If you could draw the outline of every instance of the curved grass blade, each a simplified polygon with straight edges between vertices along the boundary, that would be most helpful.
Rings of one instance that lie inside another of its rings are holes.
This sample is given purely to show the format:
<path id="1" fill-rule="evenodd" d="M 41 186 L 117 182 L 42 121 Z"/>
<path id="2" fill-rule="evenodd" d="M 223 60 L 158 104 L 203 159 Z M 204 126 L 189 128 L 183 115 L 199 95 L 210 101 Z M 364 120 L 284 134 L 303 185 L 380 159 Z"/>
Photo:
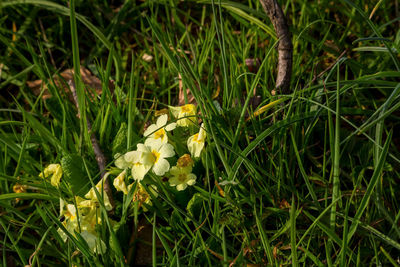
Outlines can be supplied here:
<path id="1" fill-rule="evenodd" d="M 356 231 L 360 220 L 368 204 L 374 189 L 378 181 L 379 177 L 381 177 L 381 176 L 388 152 L 392 137 L 392 131 L 391 131 L 388 136 L 386 140 L 385 144 L 379 158 L 378 164 L 374 170 L 372 177 L 367 187 L 367 189 L 359 207 L 358 206 L 357 211 L 354 217 L 354 221 L 351 226 L 349 232 L 347 239 L 348 237 L 348 242 L 349 242 Z"/>

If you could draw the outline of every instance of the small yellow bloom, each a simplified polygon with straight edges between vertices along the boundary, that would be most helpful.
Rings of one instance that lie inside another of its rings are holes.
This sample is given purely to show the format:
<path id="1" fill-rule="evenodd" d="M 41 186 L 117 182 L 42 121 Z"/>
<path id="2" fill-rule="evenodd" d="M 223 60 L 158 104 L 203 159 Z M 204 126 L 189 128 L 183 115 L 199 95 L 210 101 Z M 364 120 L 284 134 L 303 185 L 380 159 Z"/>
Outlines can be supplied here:
<path id="1" fill-rule="evenodd" d="M 204 131 L 203 124 L 202 124 L 200 128 L 200 131 L 194 135 L 188 138 L 187 145 L 190 152 L 192 156 L 196 158 L 199 157 L 202 150 L 203 149 L 205 144 L 206 132 Z"/>
<path id="2" fill-rule="evenodd" d="M 152 170 L 156 175 L 161 176 L 165 174 L 170 168 L 170 163 L 165 159 L 175 155 L 175 152 L 171 144 L 163 143 L 159 140 L 153 139 L 147 139 L 144 144 L 138 144 L 137 149 L 138 151 L 143 153 L 143 158 L 142 164 L 145 166 L 151 166 Z"/>
<path id="3" fill-rule="evenodd" d="M 128 194 L 127 188 L 125 182 L 126 170 L 124 170 L 114 179 L 113 183 L 114 187 L 118 190 L 116 191 L 121 191 L 125 194 Z"/>
<path id="4" fill-rule="evenodd" d="M 125 156 L 127 154 L 122 155 L 119 153 L 118 153 L 114 155 L 115 161 L 114 163 L 117 168 L 122 169 L 126 169 L 131 167 L 131 163 L 126 161 Z"/>
<path id="5" fill-rule="evenodd" d="M 76 202 L 76 206 L 72 204 L 65 204 L 64 200 L 60 198 L 60 216 L 64 216 L 64 220 L 62 224 L 71 235 L 76 236 L 76 233 L 79 233 L 88 244 L 90 249 L 95 253 L 103 253 L 107 250 L 105 244 L 96 234 L 96 225 L 100 224 L 101 220 L 100 211 L 97 199 L 96 200 L 90 199 L 84 199 L 78 196 L 75 197 Z M 68 237 L 64 231 L 60 227 L 57 231 L 65 242 Z M 79 225 L 78 222 L 78 212 L 79 214 Z M 92 194 L 94 191 L 88 193 Z"/>
<path id="6" fill-rule="evenodd" d="M 148 211 L 146 207 L 141 205 L 144 203 L 147 205 L 151 206 L 152 204 L 151 200 L 151 196 L 141 184 L 142 183 L 138 183 L 135 190 L 133 197 L 133 201 L 138 201 L 139 203 L 139 207 L 142 206 L 144 212 Z M 148 188 L 150 190 L 154 197 L 157 197 L 158 195 L 157 187 L 154 185 L 149 185 Z M 128 190 L 130 190 L 133 185 L 134 184 L 132 184 L 128 186 Z"/>
<path id="7" fill-rule="evenodd" d="M 46 178 L 52 175 L 51 178 L 51 184 L 56 187 L 58 187 L 59 186 L 62 175 L 63 174 L 62 169 L 60 164 L 49 164 L 39 175 L 39 177 L 44 178 Z"/>
<path id="8" fill-rule="evenodd" d="M 104 204 L 105 208 L 107 211 L 112 210 L 112 206 L 110 202 L 107 194 L 104 190 L 104 185 L 103 183 L 106 178 L 105 176 L 104 178 L 100 180 L 96 186 L 96 188 L 100 195 L 104 196 L 103 197 Z M 98 201 L 97 196 L 95 190 L 94 192 L 94 188 L 91 188 L 87 194 L 86 193 L 85 198 L 91 200 L 99 202 Z M 108 174 L 109 173 L 105 174 L 108 175 Z M 104 193 L 101 193 L 102 192 Z"/>
<path id="9" fill-rule="evenodd" d="M 192 159 L 189 154 L 185 154 L 179 158 L 176 166 L 179 168 L 187 168 L 188 172 L 190 173 L 192 170 L 193 164 L 194 166 L 194 161 Z"/>
<path id="10" fill-rule="evenodd" d="M 96 225 L 101 224 L 101 220 L 100 209 L 99 204 L 97 200 L 88 199 L 84 199 L 78 196 L 75 196 L 76 204 L 78 208 L 79 213 L 80 225 L 80 229 L 83 231 L 88 231 L 92 233 L 95 233 L 95 229 Z"/>
<path id="11" fill-rule="evenodd" d="M 144 144 L 138 144 L 138 151 L 131 151 L 126 153 L 125 156 L 126 161 L 130 163 L 131 164 L 131 168 L 132 176 L 136 181 L 141 181 L 149 170 L 150 170 L 152 166 L 153 165 L 146 162 L 146 154 L 141 151 L 139 151 L 139 147 L 140 147 Z"/>
<path id="12" fill-rule="evenodd" d="M 170 173 L 172 176 L 169 180 L 170 187 L 171 186 L 176 186 L 177 191 L 181 191 L 186 189 L 188 185 L 194 185 L 196 181 L 196 177 L 197 176 L 192 173 L 191 172 L 191 167 L 190 170 L 187 168 L 180 168 L 176 166 L 175 166 L 171 168 Z"/>
<path id="13" fill-rule="evenodd" d="M 183 127 L 187 127 L 194 124 L 195 122 L 196 110 L 196 106 L 192 104 L 187 104 L 182 106 L 176 107 L 169 106 L 171 107 L 169 107 L 174 117 L 178 119 L 177 121 L 177 125 Z"/>
<path id="14" fill-rule="evenodd" d="M 149 170 L 151 169 L 152 165 L 153 164 L 146 164 L 145 159 L 146 154 L 141 151 L 140 148 L 144 145 L 142 144 L 138 144 L 138 151 L 130 151 L 124 154 L 125 155 L 116 154 L 115 156 L 116 160 L 115 161 L 115 165 L 120 169 L 127 170 L 125 169 L 131 168 L 133 178 L 138 181 L 141 181 Z"/>
<path id="15" fill-rule="evenodd" d="M 22 185 L 18 183 L 16 183 L 13 187 L 13 191 L 16 193 L 25 193 L 27 188 L 27 186 L 26 185 Z"/>
<path id="16" fill-rule="evenodd" d="M 171 131 L 176 128 L 176 123 L 171 123 L 167 125 L 168 115 L 165 114 L 158 117 L 156 124 L 153 124 L 148 127 L 144 133 L 145 137 L 154 139 L 161 140 L 162 143 L 167 143 L 168 141 L 167 131 Z"/>
<path id="17" fill-rule="evenodd" d="M 13 187 L 13 191 L 16 193 L 25 193 L 27 188 L 28 188 L 28 186 L 19 184 L 20 183 L 16 183 Z M 16 198 L 15 201 L 16 199 L 16 203 L 17 203 L 22 199 L 20 198 Z"/>

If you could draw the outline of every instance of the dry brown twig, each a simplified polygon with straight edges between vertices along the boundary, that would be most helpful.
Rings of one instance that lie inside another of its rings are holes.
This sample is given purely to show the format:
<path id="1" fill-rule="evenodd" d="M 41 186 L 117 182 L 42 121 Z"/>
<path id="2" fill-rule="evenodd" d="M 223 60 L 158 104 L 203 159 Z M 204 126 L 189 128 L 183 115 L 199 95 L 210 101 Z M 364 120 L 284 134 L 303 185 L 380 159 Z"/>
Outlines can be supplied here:
<path id="1" fill-rule="evenodd" d="M 283 93 L 289 93 L 290 82 L 292 69 L 292 54 L 293 48 L 289 31 L 286 19 L 281 8 L 276 0 L 260 0 L 260 2 L 273 25 L 279 40 L 278 49 L 278 72 L 276 82 L 276 89 L 280 90 Z"/>
<path id="2" fill-rule="evenodd" d="M 94 152 L 97 164 L 101 173 L 101 178 L 104 179 L 104 183 L 103 187 L 110 201 L 112 207 L 114 207 L 114 203 L 112 195 L 112 191 L 110 187 L 109 182 L 105 173 L 106 162 L 105 157 L 99 145 L 95 135 L 92 131 L 92 126 L 88 118 L 86 118 L 87 127 L 90 134 L 90 138 Z M 69 80 L 68 83 L 69 86 L 73 96 L 74 103 L 78 111 L 78 115 L 77 113 L 78 118 L 80 118 L 80 112 L 77 94 L 75 84 L 72 80 Z"/>

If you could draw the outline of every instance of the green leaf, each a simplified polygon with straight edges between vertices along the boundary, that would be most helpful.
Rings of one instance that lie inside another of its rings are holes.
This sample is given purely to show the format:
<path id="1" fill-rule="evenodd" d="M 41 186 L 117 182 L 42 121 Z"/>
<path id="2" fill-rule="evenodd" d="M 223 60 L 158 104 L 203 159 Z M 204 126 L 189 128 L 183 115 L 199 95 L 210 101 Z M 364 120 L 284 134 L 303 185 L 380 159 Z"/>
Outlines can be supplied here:
<path id="1" fill-rule="evenodd" d="M 123 153 L 126 151 L 127 143 L 127 125 L 126 123 L 122 123 L 114 139 L 112 149 L 112 154 L 114 155 L 118 153 Z"/>
<path id="2" fill-rule="evenodd" d="M 85 168 L 82 157 L 78 155 L 74 154 L 69 155 L 65 156 L 61 159 L 61 163 L 64 175 L 65 180 L 69 183 L 74 194 L 81 196 L 83 196 L 89 189 L 88 185 L 90 184 Z"/>
<path id="3" fill-rule="evenodd" d="M 195 218 L 198 219 L 199 219 L 198 217 L 200 214 L 203 203 L 206 199 L 206 198 L 199 193 L 195 193 L 188 203 L 186 208 L 190 215 Z"/>
<path id="4" fill-rule="evenodd" d="M 34 193 L 9 193 L 7 194 L 1 194 L 0 196 L 0 200 L 4 201 L 5 200 L 13 200 L 17 198 L 24 199 L 31 199 L 29 200 L 36 199 L 55 201 L 59 199 L 46 194 Z"/>

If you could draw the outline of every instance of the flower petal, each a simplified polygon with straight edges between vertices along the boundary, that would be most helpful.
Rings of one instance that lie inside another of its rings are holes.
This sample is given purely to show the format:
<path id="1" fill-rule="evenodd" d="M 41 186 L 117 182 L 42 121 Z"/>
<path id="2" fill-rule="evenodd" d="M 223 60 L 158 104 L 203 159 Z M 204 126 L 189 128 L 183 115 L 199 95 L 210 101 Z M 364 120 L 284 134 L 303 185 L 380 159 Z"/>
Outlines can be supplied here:
<path id="1" fill-rule="evenodd" d="M 125 180 L 126 170 L 125 170 L 122 172 L 114 179 L 113 184 L 117 191 L 121 191 L 125 194 L 128 194 L 127 188 L 125 182 Z"/>
<path id="2" fill-rule="evenodd" d="M 132 151 L 128 152 L 124 155 L 125 161 L 131 165 L 135 163 L 139 162 L 142 156 L 143 152 L 139 151 Z"/>
<path id="3" fill-rule="evenodd" d="M 169 108 L 174 117 L 178 118 L 179 114 L 181 111 L 181 107 L 177 107 L 169 106 Z"/>
<path id="4" fill-rule="evenodd" d="M 193 158 L 194 157 L 200 157 L 201 152 L 204 147 L 204 141 L 195 141 L 198 134 L 196 134 L 188 138 L 187 145 L 190 152 Z"/>
<path id="5" fill-rule="evenodd" d="M 137 145 L 137 151 L 142 152 L 150 152 L 149 148 L 145 145 L 140 143 L 138 144 Z"/>
<path id="6" fill-rule="evenodd" d="M 171 175 L 176 176 L 177 176 L 181 173 L 180 168 L 179 168 L 175 166 L 173 166 L 172 168 L 171 166 L 170 173 Z"/>
<path id="7" fill-rule="evenodd" d="M 61 178 L 63 174 L 62 170 L 61 165 L 57 164 L 56 170 L 55 171 L 52 177 L 51 178 L 51 184 L 56 187 L 58 187 L 60 183 Z"/>
<path id="8" fill-rule="evenodd" d="M 165 130 L 167 131 L 171 131 L 175 129 L 177 124 L 175 123 L 171 123 L 167 125 L 166 124 Z"/>
<path id="9" fill-rule="evenodd" d="M 159 139 L 148 138 L 147 140 L 146 138 L 145 144 L 148 148 L 148 151 L 154 150 L 159 151 L 160 148 L 163 144 L 161 140 Z"/>
<path id="10" fill-rule="evenodd" d="M 175 176 L 171 178 L 170 177 L 169 182 L 170 186 L 175 186 L 179 184 L 180 183 L 177 177 Z"/>
<path id="11" fill-rule="evenodd" d="M 182 184 L 178 184 L 176 187 L 176 188 L 178 191 L 182 191 L 186 189 L 187 188 L 187 184 L 185 183 L 180 183 Z"/>
<path id="12" fill-rule="evenodd" d="M 154 164 L 153 169 L 153 171 L 156 175 L 161 176 L 163 175 L 169 170 L 170 166 L 169 162 L 166 160 L 162 158 L 161 158 Z"/>
<path id="13" fill-rule="evenodd" d="M 159 152 L 161 155 L 161 157 L 166 158 L 171 157 L 175 155 L 175 152 L 172 145 L 167 143 L 163 145 L 159 151 Z"/>
<path id="14" fill-rule="evenodd" d="M 114 157 L 116 158 L 114 163 L 116 167 L 120 169 L 124 169 L 129 167 L 129 165 L 125 160 L 125 155 L 117 154 Z"/>
<path id="15" fill-rule="evenodd" d="M 150 152 L 145 152 L 147 153 L 142 153 L 139 163 L 143 164 L 144 165 L 151 165 L 149 166 L 153 165 L 154 161 L 154 157 L 152 153 Z"/>
<path id="16" fill-rule="evenodd" d="M 147 172 L 148 172 L 149 168 L 146 168 L 146 166 L 142 164 L 134 164 L 132 167 L 132 176 L 134 179 L 135 180 L 139 181 L 143 180 L 143 179 Z"/>
<path id="17" fill-rule="evenodd" d="M 198 136 L 198 140 L 204 142 L 206 137 L 206 133 L 204 129 L 204 123 L 202 123 L 200 127 L 199 133 Z"/>
<path id="18" fill-rule="evenodd" d="M 153 124 L 149 126 L 146 130 L 143 135 L 146 137 L 152 134 L 154 134 L 154 133 L 159 127 L 155 124 Z"/>
<path id="19" fill-rule="evenodd" d="M 186 183 L 191 186 L 195 184 L 196 182 L 196 175 L 193 174 L 193 173 L 189 173 L 191 174 L 188 174 L 188 179 Z"/>
<path id="20" fill-rule="evenodd" d="M 159 128 L 164 127 L 166 124 L 168 120 L 168 115 L 164 114 L 159 117 L 158 118 L 156 124 L 158 129 Z"/>

